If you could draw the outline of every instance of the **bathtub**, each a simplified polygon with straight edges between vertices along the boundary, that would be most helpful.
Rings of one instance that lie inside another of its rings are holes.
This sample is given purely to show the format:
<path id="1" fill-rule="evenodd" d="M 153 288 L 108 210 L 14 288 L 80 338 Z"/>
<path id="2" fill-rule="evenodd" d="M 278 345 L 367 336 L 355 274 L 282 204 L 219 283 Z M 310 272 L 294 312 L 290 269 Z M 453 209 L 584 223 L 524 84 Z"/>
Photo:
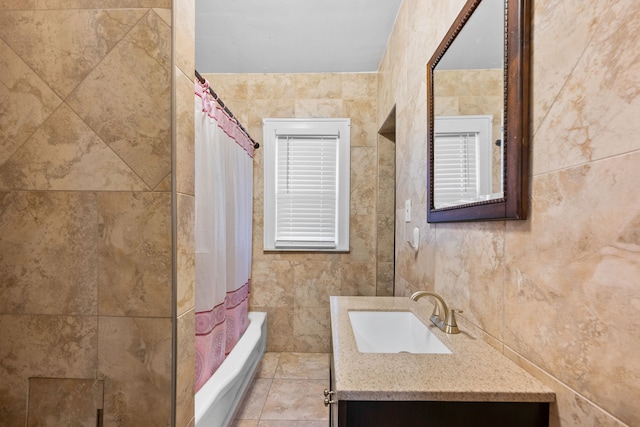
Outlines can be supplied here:
<path id="1" fill-rule="evenodd" d="M 249 312 L 248 317 L 250 322 L 247 329 L 231 352 L 214 374 L 195 395 L 195 421 L 196 427 L 225 427 L 230 425 L 239 406 L 253 378 L 256 369 L 265 351 L 266 341 L 266 313 L 260 312 Z"/>

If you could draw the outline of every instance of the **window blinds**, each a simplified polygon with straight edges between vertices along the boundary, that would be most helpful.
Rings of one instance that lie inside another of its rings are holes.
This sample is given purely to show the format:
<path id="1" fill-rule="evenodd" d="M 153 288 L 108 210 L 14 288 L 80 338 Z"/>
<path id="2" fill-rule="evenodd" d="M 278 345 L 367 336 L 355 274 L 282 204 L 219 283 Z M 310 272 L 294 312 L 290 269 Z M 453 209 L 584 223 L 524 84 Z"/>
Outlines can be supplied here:
<path id="1" fill-rule="evenodd" d="M 319 248 L 336 248 L 338 236 L 337 230 L 338 180 L 338 149 L 339 135 L 277 135 L 276 158 L 276 181 L 275 244 L 276 248 L 298 247 Z"/>
<path id="2" fill-rule="evenodd" d="M 436 208 L 449 206 L 466 201 L 470 202 L 476 200 L 479 194 L 478 169 L 478 133 L 472 132 L 461 133 L 439 133 L 435 135 L 434 152 L 434 163 L 435 167 L 434 180 L 434 203 Z"/>

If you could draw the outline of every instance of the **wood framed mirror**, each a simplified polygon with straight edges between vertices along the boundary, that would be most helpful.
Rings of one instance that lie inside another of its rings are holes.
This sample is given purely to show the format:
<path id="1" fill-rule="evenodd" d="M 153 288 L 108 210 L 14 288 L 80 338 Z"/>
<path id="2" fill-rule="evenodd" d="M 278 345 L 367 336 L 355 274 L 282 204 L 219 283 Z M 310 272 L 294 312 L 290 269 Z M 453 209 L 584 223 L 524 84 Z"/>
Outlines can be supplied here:
<path id="1" fill-rule="evenodd" d="M 431 223 L 487 220 L 526 219 L 528 184 L 530 10 L 530 0 L 468 0 L 427 65 L 428 111 L 427 221 Z"/>

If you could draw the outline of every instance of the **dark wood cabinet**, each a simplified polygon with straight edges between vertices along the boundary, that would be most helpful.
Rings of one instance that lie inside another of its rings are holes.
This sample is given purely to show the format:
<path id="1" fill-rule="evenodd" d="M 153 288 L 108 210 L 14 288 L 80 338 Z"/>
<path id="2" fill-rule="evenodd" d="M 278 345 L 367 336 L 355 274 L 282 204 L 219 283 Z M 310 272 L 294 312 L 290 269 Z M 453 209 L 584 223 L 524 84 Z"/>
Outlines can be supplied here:
<path id="1" fill-rule="evenodd" d="M 389 427 L 393 426 L 412 427 L 549 427 L 549 403 L 497 402 L 452 402 L 430 401 L 349 401 L 341 400 L 333 405 L 331 427 Z"/>
<path id="2" fill-rule="evenodd" d="M 549 427 L 549 403 L 545 402 L 458 402 L 436 401 L 356 401 L 343 399 L 330 403 L 330 427 L 517 427 Z M 330 377 L 331 391 L 337 392 L 336 388 L 332 359 Z M 331 402 L 335 399 L 336 393 L 327 396 Z"/>

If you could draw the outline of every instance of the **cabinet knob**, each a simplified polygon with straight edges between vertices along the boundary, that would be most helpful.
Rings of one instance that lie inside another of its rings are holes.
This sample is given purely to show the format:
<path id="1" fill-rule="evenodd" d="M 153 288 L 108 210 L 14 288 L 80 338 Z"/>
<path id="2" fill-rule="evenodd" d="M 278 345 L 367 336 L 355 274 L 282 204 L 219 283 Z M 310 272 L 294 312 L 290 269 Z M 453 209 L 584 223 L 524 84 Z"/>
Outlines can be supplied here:
<path id="1" fill-rule="evenodd" d="M 326 397 L 324 400 L 324 406 L 330 406 L 328 405 L 333 404 L 337 402 L 338 401 L 332 400 L 331 401 L 329 397 Z"/>
<path id="2" fill-rule="evenodd" d="M 335 394 L 335 391 L 331 391 L 327 389 L 325 389 L 323 395 L 324 393 L 325 398 L 324 399 L 324 405 L 327 406 L 330 404 L 336 403 L 336 401 L 332 400 L 331 399 L 331 395 Z"/>

